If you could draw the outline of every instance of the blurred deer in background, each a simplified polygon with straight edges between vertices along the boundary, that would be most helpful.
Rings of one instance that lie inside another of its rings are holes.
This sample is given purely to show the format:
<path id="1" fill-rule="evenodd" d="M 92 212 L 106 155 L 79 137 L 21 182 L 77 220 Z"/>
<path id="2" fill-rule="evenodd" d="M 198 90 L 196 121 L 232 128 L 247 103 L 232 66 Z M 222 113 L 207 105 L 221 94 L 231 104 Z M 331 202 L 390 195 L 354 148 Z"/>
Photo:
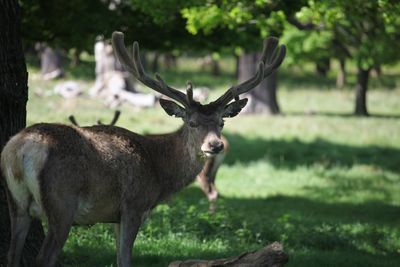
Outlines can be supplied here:
<path id="1" fill-rule="evenodd" d="M 175 132 L 149 136 L 143 136 L 115 126 L 101 125 L 86 127 L 78 127 L 60 124 L 42 123 L 30 126 L 11 138 L 4 148 L 1 155 L 1 167 L 7 187 L 7 198 L 9 203 L 11 223 L 11 242 L 8 257 L 8 266 L 18 266 L 32 216 L 46 219 L 48 223 L 48 230 L 37 260 L 38 266 L 54 266 L 68 236 L 72 224 L 87 225 L 101 223 L 115 223 L 118 266 L 123 267 L 131 266 L 132 247 L 140 226 L 148 213 L 158 204 L 193 181 L 204 166 L 204 160 L 209 157 L 214 157 L 223 150 L 224 146 L 220 136 L 224 118 L 236 116 L 247 103 L 247 99 L 239 99 L 240 95 L 249 91 L 281 65 L 285 55 L 285 49 L 283 45 L 277 48 L 278 42 L 277 38 L 269 38 L 265 41 L 262 57 L 256 75 L 247 81 L 229 89 L 215 101 L 205 105 L 193 100 L 193 92 L 190 85 L 185 94 L 167 85 L 158 74 L 154 80 L 146 74 L 140 61 L 138 42 L 133 43 L 133 61 L 125 48 L 123 34 L 119 32 L 114 32 L 112 38 L 114 48 L 120 61 L 140 82 L 154 90 L 176 101 L 160 99 L 160 104 L 168 115 L 183 119 L 183 126 Z"/>
<path id="2" fill-rule="evenodd" d="M 197 180 L 199 183 L 201 190 L 203 191 L 210 203 L 209 206 L 209 212 L 214 213 L 216 209 L 216 202 L 218 198 L 218 193 L 217 189 L 215 185 L 215 180 L 217 172 L 224 159 L 226 154 L 228 150 L 229 144 L 227 139 L 223 136 L 220 137 L 224 145 L 224 149 L 219 154 L 214 157 L 207 158 L 205 161 L 204 166 L 200 173 L 197 176 Z M 114 117 L 111 122 L 106 125 L 114 126 L 118 120 L 120 115 L 120 111 L 115 111 Z M 80 128 L 80 125 L 75 118 L 74 115 L 70 115 L 69 119 L 72 124 Z M 97 124 L 100 125 L 105 125 L 98 119 Z"/>

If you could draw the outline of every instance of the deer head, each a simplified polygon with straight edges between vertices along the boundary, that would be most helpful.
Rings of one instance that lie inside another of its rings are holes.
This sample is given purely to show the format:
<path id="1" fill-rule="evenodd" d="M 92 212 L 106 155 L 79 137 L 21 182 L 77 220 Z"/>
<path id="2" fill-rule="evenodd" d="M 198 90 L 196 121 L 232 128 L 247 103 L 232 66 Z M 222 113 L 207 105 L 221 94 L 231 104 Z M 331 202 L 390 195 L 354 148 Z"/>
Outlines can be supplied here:
<path id="1" fill-rule="evenodd" d="M 271 37 L 265 40 L 262 55 L 257 72 L 252 78 L 238 85 L 231 87 L 221 96 L 216 100 L 205 105 L 193 100 L 193 93 L 192 84 L 188 82 L 186 94 L 166 84 L 162 78 L 157 74 L 155 75 L 156 79 L 149 77 L 146 73 L 140 60 L 139 49 L 139 44 L 134 41 L 133 48 L 133 58 L 130 57 L 124 44 L 124 35 L 119 32 L 114 32 L 112 36 L 112 43 L 117 56 L 121 62 L 134 77 L 148 87 L 176 101 L 160 99 L 160 103 L 162 107 L 168 115 L 177 117 L 182 119 L 185 127 L 201 146 L 200 148 L 204 155 L 208 157 L 212 157 L 223 150 L 223 143 L 221 139 L 221 133 L 224 123 L 224 118 L 229 118 L 237 116 L 247 103 L 247 98 L 240 99 L 239 96 L 249 91 L 255 87 L 264 79 L 280 66 L 285 56 L 286 49 L 284 45 L 277 47 L 278 43 L 278 39 Z"/>

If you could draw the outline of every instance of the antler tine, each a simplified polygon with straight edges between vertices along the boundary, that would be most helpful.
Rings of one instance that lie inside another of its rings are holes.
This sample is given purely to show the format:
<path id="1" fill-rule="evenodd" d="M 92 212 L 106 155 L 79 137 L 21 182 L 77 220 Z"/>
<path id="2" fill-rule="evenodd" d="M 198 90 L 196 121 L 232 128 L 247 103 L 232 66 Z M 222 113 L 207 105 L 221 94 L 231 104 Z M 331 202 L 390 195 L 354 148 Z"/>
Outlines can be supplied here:
<path id="1" fill-rule="evenodd" d="M 279 42 L 279 40 L 275 37 L 270 37 L 265 39 L 264 40 L 263 45 L 263 49 L 262 53 L 261 60 L 264 64 L 268 63 L 272 63 L 271 62 L 273 58 L 274 52 Z"/>
<path id="2" fill-rule="evenodd" d="M 193 86 L 191 82 L 192 81 L 188 81 L 187 83 L 187 87 L 186 92 L 188 102 L 191 103 L 193 102 Z"/>
<path id="3" fill-rule="evenodd" d="M 135 77 L 138 76 L 136 69 L 136 67 L 133 62 L 130 58 L 124 44 L 124 37 L 123 33 L 119 32 L 113 32 L 112 37 L 112 45 L 117 56 L 121 63 L 126 67 L 128 71 L 132 73 Z"/>
<path id="4" fill-rule="evenodd" d="M 72 124 L 78 127 L 80 127 L 80 126 L 77 122 L 74 116 L 72 115 L 71 114 L 68 118 Z"/>
<path id="5" fill-rule="evenodd" d="M 114 116 L 110 124 L 108 125 L 113 125 L 111 126 L 115 125 L 118 120 L 121 113 L 119 110 L 116 110 L 114 114 Z"/>
<path id="6" fill-rule="evenodd" d="M 217 99 L 214 103 L 218 105 L 225 105 L 229 103 L 232 99 L 237 99 L 239 95 L 248 92 L 259 84 L 275 70 L 280 66 L 284 59 L 286 52 L 286 48 L 283 44 L 277 48 L 278 43 L 278 39 L 274 37 L 270 37 L 264 40 L 263 50 L 261 58 L 258 69 L 256 73 L 253 77 L 246 81 L 238 85 L 233 86 L 224 93 L 221 97 Z"/>
<path id="7" fill-rule="evenodd" d="M 189 103 L 187 101 L 186 95 L 178 90 L 173 88 L 169 86 L 163 81 L 159 75 L 156 75 L 157 80 L 153 79 L 147 75 L 144 69 L 140 59 L 139 44 L 136 42 L 134 42 L 133 47 L 133 61 L 129 56 L 124 43 L 124 34 L 120 32 L 114 32 L 112 35 L 112 43 L 117 56 L 122 64 L 126 67 L 128 71 L 132 73 L 135 77 L 138 80 L 150 88 L 170 98 L 175 100 L 180 103 L 185 107 L 189 107 Z"/>
<path id="8" fill-rule="evenodd" d="M 121 113 L 119 110 L 116 110 L 114 114 L 114 116 L 112 120 L 108 125 L 110 126 L 114 126 L 118 120 L 119 117 Z M 97 122 L 98 125 L 106 125 L 99 119 Z"/>

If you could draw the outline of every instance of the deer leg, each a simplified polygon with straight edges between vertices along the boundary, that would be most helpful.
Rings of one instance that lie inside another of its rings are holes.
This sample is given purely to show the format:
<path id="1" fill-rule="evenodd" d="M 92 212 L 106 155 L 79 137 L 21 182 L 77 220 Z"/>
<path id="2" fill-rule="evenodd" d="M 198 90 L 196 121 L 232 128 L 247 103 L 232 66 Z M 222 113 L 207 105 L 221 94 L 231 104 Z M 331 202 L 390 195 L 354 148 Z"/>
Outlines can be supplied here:
<path id="1" fill-rule="evenodd" d="M 142 218 L 142 213 L 136 212 L 128 211 L 130 212 L 124 212 L 121 217 L 119 237 L 119 243 L 116 247 L 119 249 L 119 253 L 117 253 L 118 257 L 118 267 L 130 267 L 131 265 L 132 248 L 141 224 Z"/>
<path id="2" fill-rule="evenodd" d="M 56 265 L 57 258 L 63 247 L 68 237 L 73 221 L 75 209 L 71 208 L 75 206 L 73 205 L 67 205 L 63 207 L 62 212 L 52 213 L 52 216 L 48 218 L 48 231 L 44 241 L 37 258 L 37 265 L 40 266 L 51 267 Z"/>
<path id="3" fill-rule="evenodd" d="M 31 217 L 28 213 L 28 207 L 19 207 L 11 195 L 10 191 L 6 188 L 6 194 L 9 208 L 11 228 L 11 236 L 10 245 L 8 253 L 8 267 L 17 267 L 20 265 L 21 257 L 26 238 L 28 233 L 31 221 Z M 20 202 L 26 205 L 28 202 L 27 198 Z"/>
<path id="4" fill-rule="evenodd" d="M 9 267 L 14 266 L 16 267 L 20 265 L 21 256 L 25 242 L 29 229 L 31 221 L 31 217 L 27 214 L 21 214 L 23 215 L 18 214 L 13 220 L 13 224 L 11 232 L 11 240 L 9 252 L 8 256 L 9 262 Z"/>
<path id="5" fill-rule="evenodd" d="M 15 217 L 11 219 L 11 239 L 10 246 L 8 254 L 8 267 L 16 267 L 20 265 L 21 257 L 26 238 L 28 233 L 31 221 L 31 217 L 26 213 L 17 213 Z"/>

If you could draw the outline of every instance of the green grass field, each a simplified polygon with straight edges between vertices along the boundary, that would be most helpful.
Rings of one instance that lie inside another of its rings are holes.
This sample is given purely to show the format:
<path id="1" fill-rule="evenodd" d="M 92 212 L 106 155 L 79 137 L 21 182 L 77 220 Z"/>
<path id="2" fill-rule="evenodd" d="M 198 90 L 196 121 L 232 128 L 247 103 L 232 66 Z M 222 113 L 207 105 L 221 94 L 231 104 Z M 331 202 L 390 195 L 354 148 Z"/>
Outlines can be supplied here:
<path id="1" fill-rule="evenodd" d="M 263 116 L 240 116 L 226 121 L 224 132 L 231 144 L 231 149 L 217 176 L 217 186 L 222 196 L 215 215 L 208 215 L 208 203 L 196 183 L 184 190 L 168 202 L 158 206 L 141 229 L 135 245 L 133 258 L 136 266 L 167 266 L 170 261 L 193 258 L 210 259 L 235 255 L 245 251 L 258 249 L 274 241 L 282 242 L 290 257 L 288 266 L 304 267 L 339 266 L 380 266 L 400 266 L 400 77 L 389 70 L 384 70 L 388 75 L 385 81 L 372 80 L 373 89 L 369 92 L 368 101 L 371 117 L 361 118 L 351 116 L 354 98 L 352 89 L 338 90 L 334 88 L 333 76 L 327 79 L 315 78 L 309 72 L 286 68 L 281 72 L 280 80 L 279 99 L 284 115 L 275 117 Z M 100 100 L 93 100 L 86 96 L 66 101 L 50 92 L 56 82 L 43 82 L 35 68 L 30 67 L 30 99 L 28 105 L 28 124 L 39 122 L 68 122 L 67 117 L 73 113 L 82 125 L 94 124 L 98 119 L 110 120 L 114 111 L 106 108 Z M 99 224 L 91 227 L 74 227 L 61 256 L 67 266 L 116 266 L 113 225 Z M 185 84 L 186 80 L 191 79 L 195 86 L 208 86 L 213 87 L 212 98 L 221 93 L 234 81 L 232 73 L 234 61 L 224 60 L 222 76 L 217 78 L 199 70 L 188 60 L 181 64 L 179 70 L 161 71 L 166 80 L 176 86 Z M 177 129 L 181 123 L 178 119 L 168 117 L 159 107 L 139 111 L 127 106 L 121 106 L 122 115 L 117 125 L 141 133 L 161 133 Z M 77 79 L 86 90 L 92 85 L 93 63 L 87 62 L 81 68 L 67 73 L 67 79 Z M 35 95 L 40 90 L 49 96 L 41 98 Z M 349 81 L 354 84 L 354 74 Z"/>

